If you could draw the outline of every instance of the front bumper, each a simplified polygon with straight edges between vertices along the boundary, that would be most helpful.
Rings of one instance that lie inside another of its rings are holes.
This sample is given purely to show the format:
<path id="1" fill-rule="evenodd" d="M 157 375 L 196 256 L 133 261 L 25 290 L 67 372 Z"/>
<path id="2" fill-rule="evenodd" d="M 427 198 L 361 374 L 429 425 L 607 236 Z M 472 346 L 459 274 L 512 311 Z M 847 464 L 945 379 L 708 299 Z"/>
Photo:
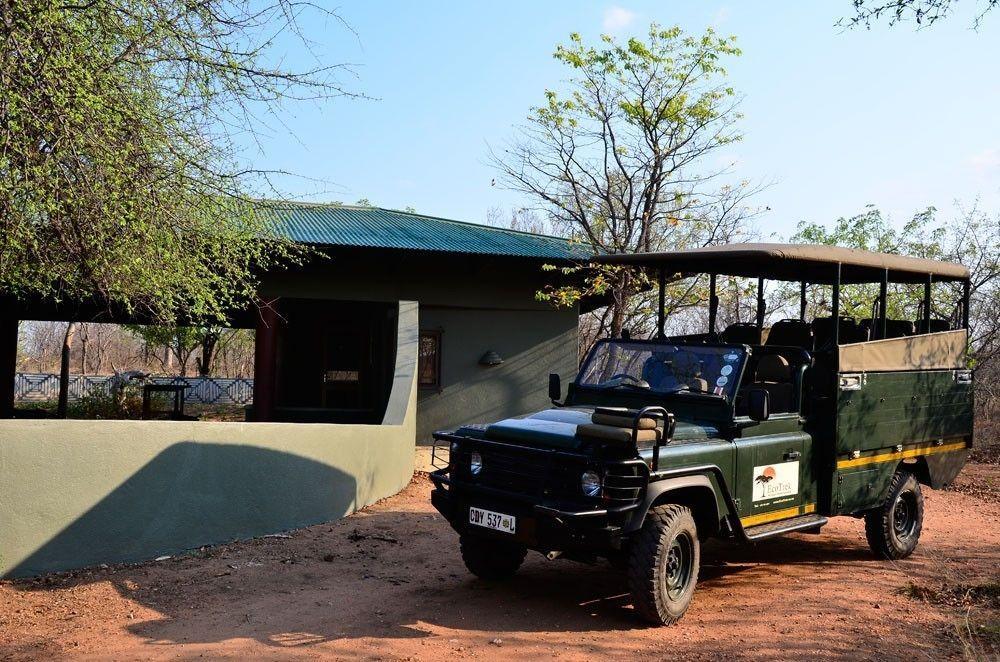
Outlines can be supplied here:
<path id="1" fill-rule="evenodd" d="M 530 497 L 471 483 L 454 481 L 446 468 L 429 474 L 434 486 L 431 495 L 432 503 L 458 533 L 518 542 L 529 548 L 544 552 L 552 551 L 594 553 L 610 552 L 621 548 L 624 526 L 633 511 L 639 507 L 639 502 L 607 508 L 575 508 L 559 502 L 536 502 Z M 512 535 L 469 524 L 469 506 L 473 506 L 514 516 L 517 520 L 516 532 Z"/>

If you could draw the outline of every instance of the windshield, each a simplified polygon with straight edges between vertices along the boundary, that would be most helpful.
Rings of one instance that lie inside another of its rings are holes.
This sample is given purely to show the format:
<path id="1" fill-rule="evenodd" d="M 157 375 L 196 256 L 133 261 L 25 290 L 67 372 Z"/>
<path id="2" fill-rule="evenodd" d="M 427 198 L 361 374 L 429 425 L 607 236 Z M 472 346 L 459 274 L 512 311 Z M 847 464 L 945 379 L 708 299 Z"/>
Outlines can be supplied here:
<path id="1" fill-rule="evenodd" d="M 746 353 L 743 348 L 699 345 L 680 345 L 644 343 L 623 341 L 603 341 L 596 346 L 581 370 L 577 385 L 602 389 L 640 390 L 661 393 L 693 392 L 713 394 L 733 401 Z"/>

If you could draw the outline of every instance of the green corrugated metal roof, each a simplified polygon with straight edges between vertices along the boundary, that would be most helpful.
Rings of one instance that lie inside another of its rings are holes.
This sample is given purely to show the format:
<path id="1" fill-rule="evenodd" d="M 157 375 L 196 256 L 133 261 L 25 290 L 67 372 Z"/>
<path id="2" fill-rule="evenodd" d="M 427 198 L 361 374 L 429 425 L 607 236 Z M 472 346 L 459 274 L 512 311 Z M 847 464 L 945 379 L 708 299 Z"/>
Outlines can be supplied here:
<path id="1" fill-rule="evenodd" d="M 359 207 L 333 204 L 291 203 L 268 203 L 266 210 L 275 217 L 280 233 L 297 242 L 317 245 L 363 247 L 525 257 L 559 260 L 587 259 L 593 254 L 585 245 L 560 238 L 375 207 Z"/>

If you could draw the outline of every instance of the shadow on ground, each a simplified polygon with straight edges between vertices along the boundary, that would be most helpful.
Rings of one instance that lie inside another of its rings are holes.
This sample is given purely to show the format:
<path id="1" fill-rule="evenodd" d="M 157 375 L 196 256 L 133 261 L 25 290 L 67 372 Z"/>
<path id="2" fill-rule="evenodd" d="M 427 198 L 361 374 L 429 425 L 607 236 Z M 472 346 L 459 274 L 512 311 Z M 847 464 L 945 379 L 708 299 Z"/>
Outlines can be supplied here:
<path id="1" fill-rule="evenodd" d="M 512 582 L 494 585 L 471 577 L 460 563 L 455 533 L 426 504 L 426 483 L 417 482 L 393 501 L 342 521 L 297 531 L 290 539 L 262 539 L 210 549 L 202 554 L 159 563 L 16 583 L 22 591 L 61 589 L 108 581 L 121 596 L 148 609 L 148 614 L 121 626 L 151 646 L 210 645 L 242 639 L 271 647 L 351 654 L 366 650 L 413 652 L 412 644 L 464 641 L 486 646 L 496 636 L 511 645 L 552 647 L 585 655 L 657 651 L 668 643 L 674 653 L 763 654 L 772 649 L 783 655 L 892 657 L 892 651 L 933 646 L 941 625 L 918 626 L 912 603 L 895 593 L 908 574 L 928 572 L 926 556 L 895 564 L 873 560 L 854 520 L 839 520 L 820 535 L 796 535 L 746 548 L 711 542 L 703 550 L 703 569 L 694 604 L 682 623 L 670 628 L 649 628 L 634 616 L 621 574 L 604 565 L 590 566 L 532 556 Z M 950 562 L 995 557 L 995 546 L 984 540 L 959 550 L 947 550 Z"/>

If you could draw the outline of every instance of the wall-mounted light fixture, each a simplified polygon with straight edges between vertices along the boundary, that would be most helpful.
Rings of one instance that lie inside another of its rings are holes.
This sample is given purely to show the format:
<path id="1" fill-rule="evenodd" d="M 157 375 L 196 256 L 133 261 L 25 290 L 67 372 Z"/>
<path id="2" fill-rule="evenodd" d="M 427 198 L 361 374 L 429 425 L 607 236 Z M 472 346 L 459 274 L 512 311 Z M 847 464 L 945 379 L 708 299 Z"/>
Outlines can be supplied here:
<path id="1" fill-rule="evenodd" d="M 490 367 L 501 365 L 503 362 L 503 358 L 495 351 L 489 349 L 479 360 L 479 364 L 483 366 Z"/>

